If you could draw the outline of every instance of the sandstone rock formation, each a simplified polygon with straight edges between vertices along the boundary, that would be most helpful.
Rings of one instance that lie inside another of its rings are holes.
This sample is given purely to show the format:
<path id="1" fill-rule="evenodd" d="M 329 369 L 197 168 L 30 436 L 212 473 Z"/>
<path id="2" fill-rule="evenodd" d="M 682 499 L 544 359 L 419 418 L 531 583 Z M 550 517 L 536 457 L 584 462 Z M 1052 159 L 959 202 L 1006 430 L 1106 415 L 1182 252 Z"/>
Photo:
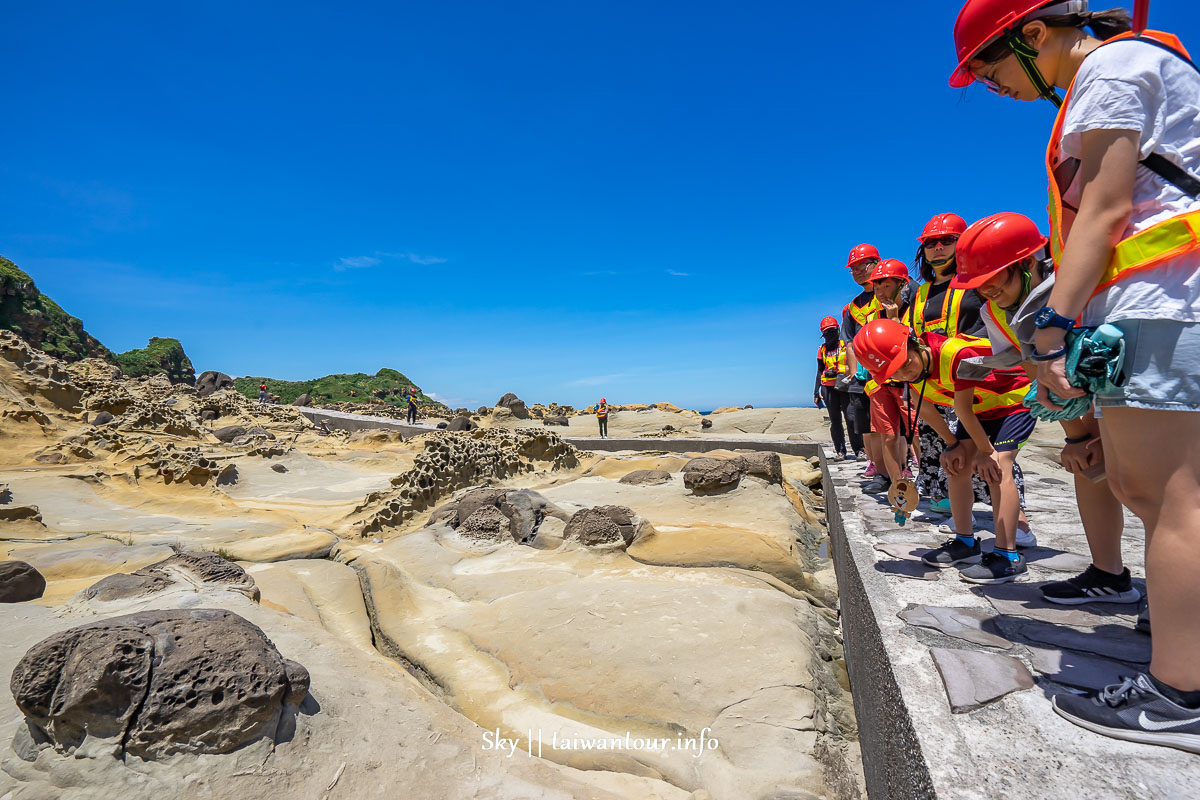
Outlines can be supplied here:
<path id="1" fill-rule="evenodd" d="M 521 400 L 513 393 L 509 392 L 502 396 L 497 402 L 495 408 L 498 409 L 507 409 L 516 419 L 529 419 L 530 415 L 525 403 Z"/>
<path id="2" fill-rule="evenodd" d="M 217 609 L 147 611 L 94 622 L 53 635 L 32 647 L 15 667 L 10 684 L 13 696 L 28 725 L 17 751 L 29 758 L 43 744 L 67 755 L 91 744 L 107 747 L 114 756 L 135 755 L 149 760 L 179 753 L 225 753 L 262 737 L 275 737 L 285 714 L 293 714 L 308 692 L 309 676 L 303 666 L 283 658 L 261 630 L 238 615 Z"/>
<path id="3" fill-rule="evenodd" d="M 437 501 L 459 489 L 477 485 L 491 479 L 500 479 L 543 468 L 549 470 L 571 468 L 579 463 L 578 450 L 551 432 L 538 429 L 522 429 L 512 432 L 496 429 L 479 429 L 465 433 L 438 432 L 413 438 L 414 443 L 423 444 L 425 450 L 415 458 L 413 468 L 392 479 L 393 490 L 370 493 L 353 513 L 359 518 L 356 527 L 361 535 L 404 524 L 416 514 L 432 508 Z"/>
<path id="4" fill-rule="evenodd" d="M 774 452 L 751 452 L 742 454 L 737 459 L 744 473 L 761 478 L 772 484 L 782 484 L 782 468 L 780 456 Z"/>
<path id="5" fill-rule="evenodd" d="M 224 373 L 215 371 L 205 371 L 198 376 L 195 383 L 195 388 L 199 397 L 204 398 L 209 396 L 222 389 L 232 389 L 235 385 L 232 377 Z"/>
<path id="6" fill-rule="evenodd" d="M 632 471 L 619 479 L 619 483 L 631 485 L 659 485 L 671 481 L 671 474 L 665 470 L 645 469 L 641 469 Z"/>
<path id="7" fill-rule="evenodd" d="M 46 580 L 38 570 L 26 562 L 17 560 L 10 561 L 0 561 L 0 603 L 18 603 L 40 598 L 44 593 L 46 586 Z"/>
<path id="8" fill-rule="evenodd" d="M 430 516 L 430 524 L 446 524 L 471 538 L 526 543 L 532 540 L 547 517 L 553 517 L 566 522 L 570 516 L 538 493 L 531 490 L 510 490 L 481 487 L 470 489 L 452 501 L 434 510 Z M 485 509 L 495 509 L 495 514 Z"/>
<path id="9" fill-rule="evenodd" d="M 459 416 L 449 421 L 446 426 L 446 430 L 456 432 L 470 431 L 479 427 L 467 416 Z"/>
<path id="10" fill-rule="evenodd" d="M 191 587 L 208 585 L 239 592 L 254 600 L 259 599 L 259 591 L 253 580 L 241 566 L 214 553 L 204 552 L 182 552 L 129 574 L 119 573 L 106 577 L 81 592 L 79 600 L 107 602 L 155 594 L 177 584 L 185 584 Z"/>
<path id="11" fill-rule="evenodd" d="M 698 494 L 711 494 L 730 490 L 737 487 L 743 474 L 742 463 L 736 459 L 722 459 L 707 457 L 693 458 L 685 464 L 683 471 L 684 486 Z"/>

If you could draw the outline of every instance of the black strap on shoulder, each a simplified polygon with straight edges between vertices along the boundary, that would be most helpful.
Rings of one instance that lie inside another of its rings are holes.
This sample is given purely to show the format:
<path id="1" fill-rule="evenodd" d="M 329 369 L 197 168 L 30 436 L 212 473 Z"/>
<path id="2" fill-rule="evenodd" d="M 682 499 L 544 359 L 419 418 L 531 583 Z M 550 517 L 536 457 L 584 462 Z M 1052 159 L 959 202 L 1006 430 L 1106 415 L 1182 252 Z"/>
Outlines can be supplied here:
<path id="1" fill-rule="evenodd" d="M 1200 198 L 1200 179 L 1188 172 L 1159 153 L 1153 153 L 1139 163 L 1179 189 L 1187 195 L 1194 198 Z M 1174 55 L 1200 73 L 1200 68 L 1183 52 L 1159 40 L 1141 35 L 1131 38 L 1116 41 L 1136 41 L 1155 46 Z"/>

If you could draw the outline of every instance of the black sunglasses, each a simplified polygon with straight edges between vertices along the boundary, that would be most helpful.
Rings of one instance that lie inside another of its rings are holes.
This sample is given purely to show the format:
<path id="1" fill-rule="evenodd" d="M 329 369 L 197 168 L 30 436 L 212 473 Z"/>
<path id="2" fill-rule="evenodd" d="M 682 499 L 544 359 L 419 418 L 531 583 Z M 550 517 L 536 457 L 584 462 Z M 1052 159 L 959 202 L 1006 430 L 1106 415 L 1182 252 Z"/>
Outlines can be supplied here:
<path id="1" fill-rule="evenodd" d="M 957 241 L 958 237 L 956 236 L 945 236 L 941 237 L 933 237 L 923 240 L 922 244 L 926 247 L 947 246 L 951 246 Z"/>

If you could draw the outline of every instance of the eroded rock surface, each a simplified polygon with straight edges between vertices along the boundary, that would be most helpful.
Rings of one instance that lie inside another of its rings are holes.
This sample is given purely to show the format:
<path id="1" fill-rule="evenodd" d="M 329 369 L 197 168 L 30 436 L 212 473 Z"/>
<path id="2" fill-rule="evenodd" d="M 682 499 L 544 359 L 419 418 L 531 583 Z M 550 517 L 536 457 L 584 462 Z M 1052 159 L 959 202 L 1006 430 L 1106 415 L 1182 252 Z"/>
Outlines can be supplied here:
<path id="1" fill-rule="evenodd" d="M 25 715 L 33 745 L 49 744 L 62 753 L 73 753 L 89 740 L 103 740 L 114 756 L 129 754 L 151 759 L 178 753 L 224 753 L 262 737 L 274 737 L 287 706 L 297 706 L 307 694 L 309 677 L 302 665 L 284 659 L 262 631 L 238 615 L 219 609 L 149 611 L 116 617 L 55 634 L 32 647 L 18 663 L 9 683 L 19 710 Z"/>
<path id="2" fill-rule="evenodd" d="M 13 560 L 0 562 L 0 603 L 18 603 L 40 598 L 46 589 L 46 580 L 36 568 L 24 561 Z"/>

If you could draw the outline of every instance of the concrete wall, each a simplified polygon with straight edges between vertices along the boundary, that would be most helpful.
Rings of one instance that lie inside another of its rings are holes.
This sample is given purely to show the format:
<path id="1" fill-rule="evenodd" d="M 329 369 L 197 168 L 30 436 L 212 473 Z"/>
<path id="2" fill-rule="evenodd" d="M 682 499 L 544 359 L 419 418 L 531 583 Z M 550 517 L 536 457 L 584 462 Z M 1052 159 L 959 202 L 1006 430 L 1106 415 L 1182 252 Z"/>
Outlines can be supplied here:
<path id="1" fill-rule="evenodd" d="M 331 429 L 339 429 L 353 432 L 366 429 L 380 429 L 400 431 L 404 436 L 412 436 L 437 430 L 432 425 L 410 425 L 402 421 L 385 418 L 353 414 L 329 410 L 322 410 L 304 407 L 297 407 L 301 414 L 316 424 L 323 422 Z"/>
<path id="2" fill-rule="evenodd" d="M 830 547 L 838 583 L 842 632 L 863 757 L 865 777 L 870 800 L 912 800 L 937 797 L 911 718 L 892 668 L 893 661 L 884 644 L 863 576 L 847 535 L 844 512 L 855 513 L 855 498 L 838 495 L 836 482 L 831 479 L 825 455 L 822 451 L 821 461 Z"/>

